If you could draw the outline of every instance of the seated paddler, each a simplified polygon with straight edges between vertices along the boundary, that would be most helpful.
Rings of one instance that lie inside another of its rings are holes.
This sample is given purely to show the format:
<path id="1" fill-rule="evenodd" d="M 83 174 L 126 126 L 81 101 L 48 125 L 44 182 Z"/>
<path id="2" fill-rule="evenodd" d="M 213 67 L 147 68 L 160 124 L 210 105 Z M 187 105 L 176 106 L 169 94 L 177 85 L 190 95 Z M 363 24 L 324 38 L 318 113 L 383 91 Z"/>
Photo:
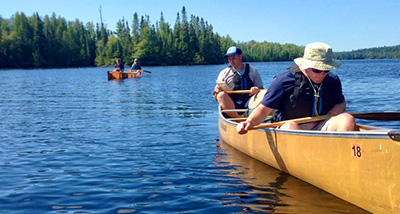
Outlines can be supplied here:
<path id="1" fill-rule="evenodd" d="M 115 66 L 114 64 L 114 70 L 112 71 L 117 72 L 124 72 L 124 63 L 122 63 L 121 59 L 117 59 L 116 62 Z"/>
<path id="2" fill-rule="evenodd" d="M 131 67 L 128 71 L 131 72 L 137 72 L 141 70 L 142 68 L 138 61 L 138 59 L 134 59 L 134 61 Z"/>
<path id="3" fill-rule="evenodd" d="M 228 49 L 223 58 L 228 58 L 229 66 L 222 70 L 219 74 L 216 81 L 217 83 L 214 89 L 213 94 L 214 99 L 218 102 L 220 106 L 223 110 L 232 109 L 248 109 L 250 102 L 250 96 L 256 96 L 260 91 L 260 89 L 263 89 L 263 84 L 260 76 L 258 71 L 253 67 L 246 63 L 245 65 L 243 62 L 243 56 L 242 51 L 240 48 L 233 46 Z M 250 90 L 252 93 L 232 94 L 228 94 L 227 91 L 233 91 L 236 90 Z M 234 112 L 226 112 L 227 115 L 233 118 L 239 117 L 239 113 L 232 111 Z"/>
<path id="4" fill-rule="evenodd" d="M 352 131 L 355 127 L 355 122 L 354 118 L 351 114 L 345 113 L 346 105 L 346 101 L 342 91 L 342 86 L 339 77 L 331 71 L 340 67 L 342 63 L 333 59 L 333 54 L 332 49 L 329 45 L 320 42 L 317 42 L 306 45 L 303 57 L 296 58 L 293 65 L 272 80 L 262 101 L 252 113 L 245 121 L 237 125 L 237 133 L 244 134 L 252 127 L 262 122 L 264 118 L 270 114 L 274 108 L 278 111 L 274 112 L 273 122 L 282 121 L 285 123 L 278 128 L 282 129 L 303 130 L 342 131 Z M 301 124 L 291 121 L 284 121 L 298 118 L 319 116 L 320 115 L 330 115 L 330 118 L 322 121 L 313 122 Z"/>

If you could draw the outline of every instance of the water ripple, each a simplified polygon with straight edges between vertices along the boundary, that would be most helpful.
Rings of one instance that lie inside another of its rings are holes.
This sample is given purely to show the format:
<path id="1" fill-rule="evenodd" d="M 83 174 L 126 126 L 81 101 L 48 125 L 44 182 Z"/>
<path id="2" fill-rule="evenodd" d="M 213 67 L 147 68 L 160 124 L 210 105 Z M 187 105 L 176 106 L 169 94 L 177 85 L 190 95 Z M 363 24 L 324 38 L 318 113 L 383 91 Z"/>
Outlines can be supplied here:
<path id="1" fill-rule="evenodd" d="M 290 176 L 275 170 L 227 147 L 224 143 L 218 141 L 216 104 L 211 95 L 217 74 L 225 65 L 207 66 L 175 66 L 150 68 L 153 72 L 140 79 L 128 79 L 121 81 L 106 81 L 106 68 L 46 69 L 30 70 L 0 70 L 0 81 L 3 89 L 0 93 L 1 100 L 0 111 L 0 181 L 4 184 L 0 188 L 0 211 L 6 213 L 233 213 L 256 212 L 279 213 L 364 213 L 364 211 Z M 347 61 L 337 72 L 342 80 L 349 111 L 370 111 L 399 110 L 398 88 L 394 81 L 400 77 L 397 69 L 398 59 L 375 65 L 375 61 Z M 260 72 L 266 86 L 272 77 L 290 65 L 289 61 L 274 63 L 254 63 Z M 399 122 L 381 124 L 399 128 Z"/>

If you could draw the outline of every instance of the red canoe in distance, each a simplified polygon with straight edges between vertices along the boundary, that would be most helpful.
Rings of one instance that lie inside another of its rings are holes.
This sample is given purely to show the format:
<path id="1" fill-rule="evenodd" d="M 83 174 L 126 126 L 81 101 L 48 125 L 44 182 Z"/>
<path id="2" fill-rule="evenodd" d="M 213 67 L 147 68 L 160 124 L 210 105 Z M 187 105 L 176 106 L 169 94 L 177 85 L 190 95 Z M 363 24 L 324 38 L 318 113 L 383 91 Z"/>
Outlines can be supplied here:
<path id="1" fill-rule="evenodd" d="M 117 72 L 107 71 L 108 79 L 109 80 L 119 79 L 132 78 L 138 78 L 142 76 L 144 71 L 140 70 L 136 72 Z"/>

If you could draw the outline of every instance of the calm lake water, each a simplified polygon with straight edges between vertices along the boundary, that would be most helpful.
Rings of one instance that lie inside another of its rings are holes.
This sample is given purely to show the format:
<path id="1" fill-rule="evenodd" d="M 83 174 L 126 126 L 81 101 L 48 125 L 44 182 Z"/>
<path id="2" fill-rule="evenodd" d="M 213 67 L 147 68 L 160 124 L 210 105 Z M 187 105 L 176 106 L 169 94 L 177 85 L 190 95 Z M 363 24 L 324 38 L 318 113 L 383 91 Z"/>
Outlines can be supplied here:
<path id="1" fill-rule="evenodd" d="M 218 72 L 227 65 L 187 66 L 145 67 L 153 73 L 145 73 L 141 79 L 126 79 L 122 81 L 108 81 L 106 73 L 110 68 L 36 69 L 32 70 L 0 70 L 0 183 L 0 213 L 7 213 L 242 213 L 246 212 L 289 213 L 365 213 L 365 211 L 299 180 L 248 157 L 219 141 L 217 105 L 211 95 Z M 336 72 L 342 81 L 349 112 L 400 111 L 400 60 L 364 60 L 360 61 L 343 61 L 343 66 Z M 273 76 L 290 66 L 292 62 L 274 62 L 270 63 L 252 63 L 259 71 L 266 87 Z M 362 121 L 366 124 L 400 129 L 400 122 L 390 122 Z"/>

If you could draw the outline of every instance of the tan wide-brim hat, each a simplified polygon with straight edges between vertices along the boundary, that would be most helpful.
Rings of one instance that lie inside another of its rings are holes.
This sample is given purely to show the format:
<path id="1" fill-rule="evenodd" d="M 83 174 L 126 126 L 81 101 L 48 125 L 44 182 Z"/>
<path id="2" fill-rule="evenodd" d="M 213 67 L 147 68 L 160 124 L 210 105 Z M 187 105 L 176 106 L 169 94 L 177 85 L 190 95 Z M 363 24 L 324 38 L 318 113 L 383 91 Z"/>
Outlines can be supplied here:
<path id="1" fill-rule="evenodd" d="M 294 61 L 300 68 L 305 69 L 310 68 L 314 68 L 320 70 L 333 70 L 339 68 L 342 64 L 343 63 L 333 60 L 333 52 L 331 46 L 321 42 L 315 42 L 307 45 L 306 45 L 303 57 L 296 58 Z"/>

